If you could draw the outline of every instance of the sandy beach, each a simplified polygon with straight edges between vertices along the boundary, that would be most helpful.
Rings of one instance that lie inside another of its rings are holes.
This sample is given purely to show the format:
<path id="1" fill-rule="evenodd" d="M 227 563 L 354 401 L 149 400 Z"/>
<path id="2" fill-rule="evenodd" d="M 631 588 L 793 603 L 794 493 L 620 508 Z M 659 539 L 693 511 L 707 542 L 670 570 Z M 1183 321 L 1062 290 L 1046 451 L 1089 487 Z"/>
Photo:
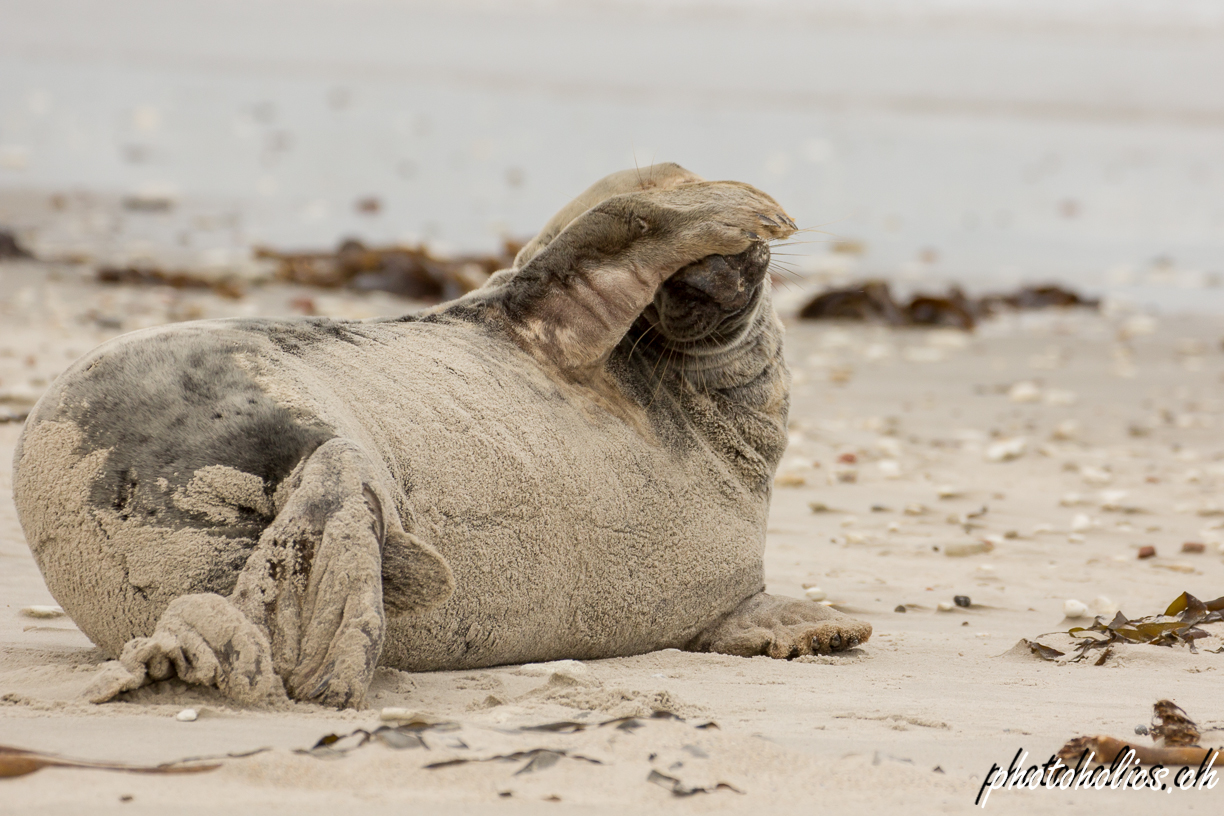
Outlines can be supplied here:
<path id="1" fill-rule="evenodd" d="M 1119 607 L 1129 617 L 1159 614 L 1183 590 L 1209 601 L 1224 587 L 1221 423 L 1224 419 L 1224 370 L 1217 319 L 1162 317 L 1110 310 L 1015 313 L 986 322 L 973 333 L 787 320 L 787 357 L 793 371 L 791 441 L 775 489 L 766 555 L 767 591 L 795 596 L 819 589 L 833 605 L 874 625 L 872 641 L 844 655 L 781 661 L 665 651 L 631 658 L 419 674 L 380 669 L 366 711 L 337 712 L 299 704 L 285 711 L 240 710 L 211 692 L 168 680 L 101 706 L 78 699 L 106 657 L 65 618 L 29 618 L 24 608 L 53 604 L 24 541 L 11 499 L 11 475 L 0 472 L 0 744 L 93 760 L 154 763 L 263 750 L 199 775 L 165 776 L 53 768 L 1 782 L 0 811 L 41 813 L 178 811 L 211 814 L 230 803 L 261 812 L 325 812 L 351 807 L 388 814 L 416 806 L 447 813 L 622 812 L 967 812 L 993 763 L 1005 766 L 1021 748 L 1040 763 L 1074 736 L 1101 734 L 1133 739 L 1157 699 L 1171 698 L 1201 724 L 1205 746 L 1221 736 L 1216 689 L 1224 627 L 1214 623 L 1196 648 L 1117 644 L 1103 665 L 1070 661 L 1075 641 L 1064 632 Z M 0 389 L 5 409 L 18 413 L 73 357 L 121 331 L 182 319 L 240 314 L 294 315 L 305 292 L 328 315 L 359 318 L 413 308 L 386 295 L 334 294 L 280 285 L 255 286 L 239 301 L 200 291 L 101 285 L 84 269 L 13 262 L 0 266 L 6 329 L 0 349 Z M 1000 812 L 1045 813 L 1076 806 L 1148 813 L 1154 794 L 1146 791 L 996 791 L 987 806 Z M 320 756 L 303 753 L 326 735 L 375 730 L 386 707 L 443 725 L 418 732 L 422 745 L 395 748 L 377 740 L 347 752 L 355 737 Z M 1210 811 L 1219 791 L 1174 792 L 1179 809 Z M 0 456 L 10 458 L 22 424 L 0 423 Z M 1048 663 L 1017 643 L 1030 639 L 1068 653 Z M 1064 620 L 1064 603 L 1072 598 L 1091 608 L 1086 618 Z M 175 719 L 187 707 L 199 712 L 193 723 Z M 1204 544 L 1203 552 L 1181 552 L 1185 541 Z"/>
<path id="2" fill-rule="evenodd" d="M 177 0 L 0 0 L 0 232 L 39 259 L 0 260 L 0 744 L 77 760 L 205 770 L 175 775 L 54 766 L 0 781 L 0 814 L 217 813 L 969 813 L 994 765 L 1043 763 L 1074 736 L 1105 735 L 1147 744 L 1154 702 L 1171 699 L 1200 724 L 1203 746 L 1224 745 L 1219 693 L 1224 623 L 1210 623 L 1193 647 L 1119 643 L 1078 656 L 1073 626 L 1160 614 L 1184 591 L 1206 602 L 1224 595 L 1224 168 L 1222 164 L 1224 11 L 1215 0 L 513 0 Z M 842 655 L 783 661 L 667 651 L 627 658 L 415 674 L 380 668 L 364 711 L 243 709 L 211 691 L 166 680 L 97 706 L 81 698 L 108 657 L 56 610 L 17 521 L 9 464 L 27 412 L 60 371 L 99 343 L 137 329 L 207 317 L 316 315 L 361 319 L 423 308 L 391 293 L 279 283 L 265 251 L 331 251 L 350 237 L 372 248 L 408 244 L 441 257 L 493 252 L 530 236 L 588 184 L 613 170 L 673 160 L 708 178 L 741 179 L 773 195 L 808 232 L 778 252 L 777 302 L 792 374 L 789 444 L 774 487 L 765 559 L 768 592 L 823 601 L 874 626 L 871 641 Z M 959 285 L 972 296 L 1047 281 L 1102 300 L 1098 309 L 1005 312 L 967 331 L 798 320 L 797 311 L 817 290 L 873 277 L 901 296 Z M 1219 813 L 1223 785 L 1211 790 L 997 790 L 986 809 L 1006 813 Z M 149 285 L 149 269 L 207 284 L 198 288 Z M 145 285 L 100 283 L 104 267 Z"/>

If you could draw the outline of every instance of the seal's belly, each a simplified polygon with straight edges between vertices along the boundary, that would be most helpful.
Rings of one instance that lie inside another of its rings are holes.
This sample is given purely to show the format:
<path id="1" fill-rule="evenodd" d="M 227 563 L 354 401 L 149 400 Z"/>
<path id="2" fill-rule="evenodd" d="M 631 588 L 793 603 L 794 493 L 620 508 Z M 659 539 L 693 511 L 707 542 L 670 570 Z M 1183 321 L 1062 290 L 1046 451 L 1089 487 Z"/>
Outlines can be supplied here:
<path id="1" fill-rule="evenodd" d="M 603 657 L 681 645 L 712 620 L 762 588 L 762 560 L 767 499 L 751 494 L 701 438 L 670 433 L 666 442 L 601 408 L 593 396 L 548 377 L 531 358 L 508 344 L 492 345 L 477 327 L 408 324 L 380 339 L 388 353 L 364 360 L 357 347 L 325 358 L 308 357 L 311 378 L 352 383 L 352 397 L 332 408 L 322 402 L 314 406 L 329 426 L 379 452 L 402 492 L 404 525 L 437 548 L 451 565 L 456 581 L 456 594 L 437 610 L 392 621 L 383 661 L 403 669 L 451 668 L 569 657 Z M 309 383 L 284 383 L 302 400 Z"/>

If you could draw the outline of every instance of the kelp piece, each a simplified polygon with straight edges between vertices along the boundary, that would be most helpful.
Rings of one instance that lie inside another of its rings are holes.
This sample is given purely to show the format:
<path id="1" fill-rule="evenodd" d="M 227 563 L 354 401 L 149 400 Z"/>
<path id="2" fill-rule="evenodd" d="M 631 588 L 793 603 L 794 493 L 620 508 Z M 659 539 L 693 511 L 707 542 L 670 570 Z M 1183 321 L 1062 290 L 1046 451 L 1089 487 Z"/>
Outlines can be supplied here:
<path id="1" fill-rule="evenodd" d="M 152 766 L 146 766 L 112 762 L 70 759 L 47 753 L 28 750 L 10 746 L 0 746 L 0 778 L 9 778 L 23 776 L 48 767 L 117 771 L 147 774 L 183 774 L 209 772 L 220 767 L 221 763 L 201 764 L 182 764 L 196 760 L 184 760 Z"/>

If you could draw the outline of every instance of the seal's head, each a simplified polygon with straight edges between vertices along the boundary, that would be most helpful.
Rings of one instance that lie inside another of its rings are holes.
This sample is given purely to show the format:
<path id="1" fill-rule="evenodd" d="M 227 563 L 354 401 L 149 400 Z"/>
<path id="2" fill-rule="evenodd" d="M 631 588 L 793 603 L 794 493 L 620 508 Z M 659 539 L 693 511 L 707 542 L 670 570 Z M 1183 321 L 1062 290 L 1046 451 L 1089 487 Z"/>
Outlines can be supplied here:
<path id="1" fill-rule="evenodd" d="M 642 319 L 670 341 L 682 343 L 720 342 L 748 319 L 759 302 L 762 288 L 766 286 L 766 275 L 770 262 L 770 249 L 764 241 L 754 243 L 745 251 L 733 256 L 710 255 L 681 269 L 660 286 L 652 302 L 642 313 Z"/>

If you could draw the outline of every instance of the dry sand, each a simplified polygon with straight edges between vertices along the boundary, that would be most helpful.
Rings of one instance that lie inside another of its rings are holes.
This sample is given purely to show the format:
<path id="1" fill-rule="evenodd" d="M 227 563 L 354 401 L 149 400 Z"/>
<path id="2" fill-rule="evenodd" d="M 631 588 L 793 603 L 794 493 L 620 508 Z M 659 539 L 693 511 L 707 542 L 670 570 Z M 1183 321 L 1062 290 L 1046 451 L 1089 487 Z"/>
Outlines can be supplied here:
<path id="1" fill-rule="evenodd" d="M 83 758 L 149 763 L 270 748 L 205 774 L 172 777 L 55 768 L 0 782 L 0 813 L 219 812 L 444 812 L 448 813 L 967 812 L 991 763 L 1006 764 L 1021 747 L 1041 762 L 1074 735 L 1132 736 L 1159 698 L 1172 698 L 1205 728 L 1224 728 L 1218 695 L 1222 625 L 1192 653 L 1183 647 L 1119 646 L 1105 664 L 1045 662 L 1013 647 L 1023 637 L 1068 650 L 1063 601 L 1110 599 L 1132 617 L 1158 613 L 1184 589 L 1206 600 L 1224 594 L 1224 503 L 1216 488 L 1224 479 L 1224 360 L 1218 319 L 1054 312 L 997 318 L 971 334 L 790 322 L 786 350 L 793 369 L 792 438 L 775 493 L 766 556 L 768 591 L 796 596 L 817 585 L 838 608 L 872 622 L 873 640 L 844 656 L 786 662 L 666 651 L 633 658 L 421 674 L 379 670 L 368 711 L 339 713 L 304 705 L 278 714 L 237 709 L 213 693 L 168 681 L 99 707 L 77 701 L 105 657 L 66 619 L 31 619 L 22 608 L 53 604 L 23 539 L 12 502 L 9 469 L 0 476 L 0 743 Z M 268 285 L 235 302 L 202 292 L 97 286 L 72 269 L 9 263 L 0 267 L 0 417 L 28 402 L 73 358 L 119 332 L 172 320 L 238 314 L 292 314 L 294 299 L 309 295 L 320 313 L 358 318 L 410 308 L 384 296 L 335 295 Z M 1124 813 L 1177 809 L 1218 812 L 1224 787 L 1190 793 L 1005 791 L 991 795 L 988 810 L 1029 814 L 1062 811 L 1069 804 Z M 408 708 L 459 727 L 424 731 L 425 749 L 370 744 L 332 759 L 296 753 L 324 735 L 377 726 L 382 707 Z M 483 759 L 537 749 L 565 752 L 554 764 L 530 757 L 425 768 L 452 759 Z M 661 708 L 684 718 L 648 720 L 635 730 L 593 724 Z M 648 780 L 653 771 L 689 787 L 730 786 L 684 797 Z M 0 423 L 0 460 L 9 461 L 21 425 Z M 593 725 L 570 733 L 522 729 L 559 720 Z M 948 549 L 992 541 L 990 552 L 952 558 Z M 1007 461 L 988 461 L 999 441 L 1021 455 Z M 957 594 L 971 597 L 972 607 L 937 611 Z M 1208 544 L 1203 554 L 1181 554 L 1186 540 Z M 201 712 L 194 723 L 175 720 L 187 706 Z M 1156 546 L 1156 558 L 1137 559 L 1142 545 Z"/>

